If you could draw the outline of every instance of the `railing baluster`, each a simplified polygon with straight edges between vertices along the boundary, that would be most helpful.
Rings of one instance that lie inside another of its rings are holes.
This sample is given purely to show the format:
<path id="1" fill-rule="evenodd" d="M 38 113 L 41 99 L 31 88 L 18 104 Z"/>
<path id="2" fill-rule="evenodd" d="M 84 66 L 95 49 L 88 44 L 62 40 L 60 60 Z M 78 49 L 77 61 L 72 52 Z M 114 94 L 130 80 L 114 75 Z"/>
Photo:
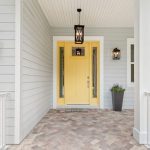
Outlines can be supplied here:
<path id="1" fill-rule="evenodd" d="M 2 148 L 2 110 L 3 112 L 2 107 L 2 100 L 0 98 L 0 148 Z"/>
<path id="2" fill-rule="evenodd" d="M 6 101 L 8 94 L 0 94 L 0 149 L 2 149 L 6 146 L 5 139 L 5 110 L 6 106 L 5 108 Z"/>
<path id="3" fill-rule="evenodd" d="M 145 92 L 145 94 L 147 98 L 147 147 L 150 148 L 150 93 L 149 92 Z"/>

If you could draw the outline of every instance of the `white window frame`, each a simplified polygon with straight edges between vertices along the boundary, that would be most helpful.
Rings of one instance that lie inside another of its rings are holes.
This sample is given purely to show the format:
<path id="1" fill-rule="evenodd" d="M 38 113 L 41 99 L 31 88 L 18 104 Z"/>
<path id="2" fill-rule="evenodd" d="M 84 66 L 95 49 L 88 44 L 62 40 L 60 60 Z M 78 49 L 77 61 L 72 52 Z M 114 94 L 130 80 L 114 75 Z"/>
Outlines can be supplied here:
<path id="1" fill-rule="evenodd" d="M 134 64 L 134 69 L 135 67 L 135 46 L 134 47 L 134 62 L 131 62 L 131 51 L 130 53 L 131 49 L 131 45 L 135 45 L 135 44 L 134 39 L 135 38 L 128 38 L 127 41 L 127 85 L 130 87 L 134 87 L 135 83 L 135 81 L 133 82 L 131 82 L 131 64 Z M 134 72 L 134 80 L 135 78 L 135 70 Z"/>

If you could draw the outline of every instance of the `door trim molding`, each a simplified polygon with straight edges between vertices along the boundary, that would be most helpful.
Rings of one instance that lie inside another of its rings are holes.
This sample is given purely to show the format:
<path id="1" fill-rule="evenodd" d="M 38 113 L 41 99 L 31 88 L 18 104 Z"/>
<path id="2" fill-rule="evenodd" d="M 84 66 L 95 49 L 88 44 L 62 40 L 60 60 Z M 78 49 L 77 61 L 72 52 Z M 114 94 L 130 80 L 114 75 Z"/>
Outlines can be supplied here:
<path id="1" fill-rule="evenodd" d="M 74 36 L 53 36 L 53 109 L 54 109 L 58 108 L 57 103 L 57 42 L 60 41 L 74 41 Z M 85 36 L 85 41 L 99 41 L 100 43 L 100 104 L 99 108 L 104 109 L 104 36 Z"/>

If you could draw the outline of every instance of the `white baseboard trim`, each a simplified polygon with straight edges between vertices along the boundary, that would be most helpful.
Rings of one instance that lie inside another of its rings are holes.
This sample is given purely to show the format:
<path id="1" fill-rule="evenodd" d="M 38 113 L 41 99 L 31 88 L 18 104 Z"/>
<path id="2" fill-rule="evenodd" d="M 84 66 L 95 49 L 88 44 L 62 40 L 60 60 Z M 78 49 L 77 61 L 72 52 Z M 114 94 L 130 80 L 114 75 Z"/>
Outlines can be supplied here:
<path id="1" fill-rule="evenodd" d="M 133 136 L 138 143 L 139 141 L 139 131 L 135 128 L 133 128 Z"/>
<path id="2" fill-rule="evenodd" d="M 147 149 L 148 148 L 150 150 L 150 145 L 145 145 Z"/>
<path id="3" fill-rule="evenodd" d="M 145 132 L 140 132 L 137 128 L 133 128 L 133 136 L 139 144 L 147 144 L 147 133 Z"/>

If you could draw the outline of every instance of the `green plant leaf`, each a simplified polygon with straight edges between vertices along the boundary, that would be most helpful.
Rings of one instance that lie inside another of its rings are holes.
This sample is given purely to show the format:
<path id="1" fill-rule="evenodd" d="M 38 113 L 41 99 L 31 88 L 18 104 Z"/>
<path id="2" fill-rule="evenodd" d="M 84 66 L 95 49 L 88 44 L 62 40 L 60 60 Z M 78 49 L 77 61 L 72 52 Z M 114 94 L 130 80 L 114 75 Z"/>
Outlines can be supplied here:
<path id="1" fill-rule="evenodd" d="M 125 90 L 126 89 L 122 88 L 123 87 L 118 84 L 114 84 L 110 90 L 113 92 L 119 93 L 123 93 Z"/>

